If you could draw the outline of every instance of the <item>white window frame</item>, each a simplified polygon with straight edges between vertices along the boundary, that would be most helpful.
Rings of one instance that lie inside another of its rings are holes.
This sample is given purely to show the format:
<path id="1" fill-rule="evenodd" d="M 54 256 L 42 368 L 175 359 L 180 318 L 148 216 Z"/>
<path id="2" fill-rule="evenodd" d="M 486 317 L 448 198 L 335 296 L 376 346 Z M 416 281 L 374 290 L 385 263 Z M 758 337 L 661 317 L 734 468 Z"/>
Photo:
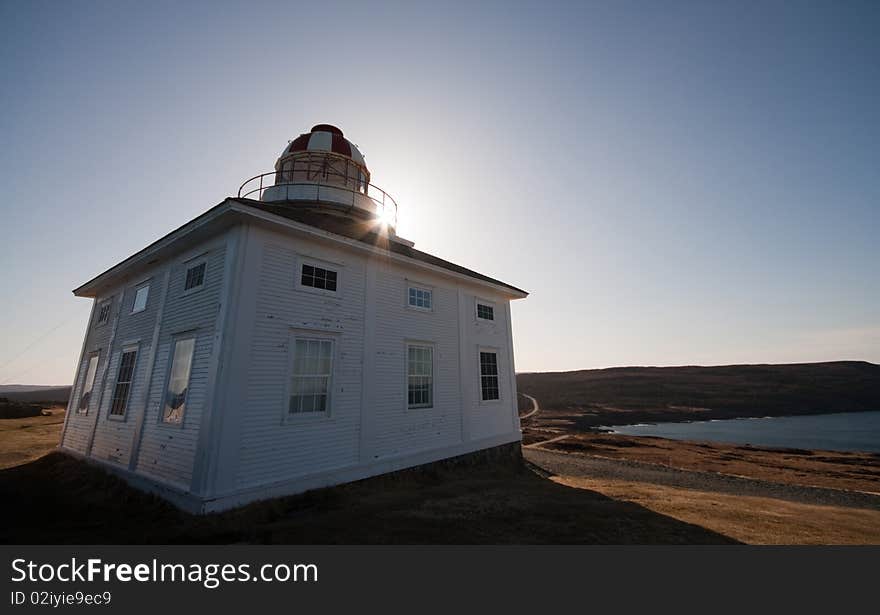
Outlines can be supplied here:
<path id="1" fill-rule="evenodd" d="M 433 409 L 436 405 L 436 343 L 422 340 L 407 340 L 404 345 L 404 372 L 405 376 L 404 383 L 404 392 L 405 406 L 408 411 L 419 411 L 427 409 Z M 420 348 L 429 348 L 431 351 L 431 377 L 430 404 L 423 404 L 409 405 L 409 349 L 413 347 Z"/>
<path id="2" fill-rule="evenodd" d="M 331 262 L 301 255 L 295 260 L 294 281 L 294 289 L 329 297 L 342 298 L 343 278 L 344 266 L 340 263 Z M 336 289 L 335 291 L 308 286 L 302 284 L 302 268 L 306 265 L 336 272 Z"/>
<path id="3" fill-rule="evenodd" d="M 435 303 L 435 292 L 433 287 L 428 285 L 407 281 L 405 298 L 404 299 L 406 308 L 416 311 L 423 312 L 433 312 Z M 431 299 L 430 298 L 431 306 L 429 307 L 423 307 L 411 304 L 410 301 L 410 291 L 413 290 L 430 293 Z"/>
<path id="4" fill-rule="evenodd" d="M 119 356 L 119 361 L 116 366 L 116 374 L 113 382 L 109 405 L 107 411 L 107 416 L 108 420 L 125 421 L 127 414 L 128 404 L 130 401 L 140 356 L 140 350 L 138 341 L 124 345 L 121 349 Z M 129 386 L 123 408 L 122 414 L 113 414 L 112 410 L 116 396 L 116 389 L 119 384 L 119 369 L 121 368 L 122 360 L 125 354 L 132 351 L 136 353 L 130 381 L 128 381 Z"/>
<path id="5" fill-rule="evenodd" d="M 198 339 L 196 331 L 189 331 L 180 333 L 173 336 L 170 343 L 165 376 L 158 416 L 159 425 L 170 428 L 179 429 L 183 428 L 185 423 L 190 400 L 189 396 L 191 392 L 192 380 L 192 373 L 198 348 Z M 165 418 L 165 409 L 167 401 L 168 388 L 170 384 L 172 373 L 174 356 L 177 344 L 189 340 L 193 340 L 193 351 L 190 360 L 189 370 L 186 389 L 187 394 L 183 401 L 184 411 L 179 421 L 167 421 Z"/>
<path id="6" fill-rule="evenodd" d="M 288 338 L 288 348 L 287 367 L 285 375 L 284 397 L 281 405 L 282 417 L 282 424 L 300 424 L 304 422 L 325 421 L 333 417 L 334 389 L 338 374 L 340 338 L 337 334 L 308 329 L 291 329 Z M 326 410 L 319 412 L 306 412 L 290 413 L 290 401 L 293 391 L 293 386 L 296 340 L 305 341 L 329 341 L 331 345 L 331 359 L 330 372 L 328 376 Z"/>
<path id="7" fill-rule="evenodd" d="M 207 268 L 208 260 L 206 256 L 199 256 L 184 262 L 183 263 L 182 296 L 187 296 L 203 290 L 206 285 L 208 277 L 208 266 Z M 200 284 L 189 289 L 186 289 L 186 281 L 190 270 L 199 266 L 204 264 L 204 272 L 202 280 Z"/>
<path id="8" fill-rule="evenodd" d="M 503 398 L 502 382 L 501 377 L 502 372 L 500 356 L 501 354 L 499 349 L 495 347 L 481 346 L 478 348 L 476 357 L 477 361 L 477 387 L 480 404 L 497 404 L 501 402 Z M 484 399 L 483 394 L 482 381 L 483 375 L 482 370 L 481 353 L 491 353 L 495 354 L 496 360 L 496 366 L 497 372 L 496 377 L 498 384 L 498 399 Z"/>
<path id="9" fill-rule="evenodd" d="M 477 322 L 486 323 L 493 323 L 497 322 L 497 307 L 495 302 L 479 298 L 475 298 L 474 309 L 474 314 Z M 492 308 L 493 318 L 489 319 L 484 318 L 479 315 L 479 306 L 481 305 Z"/>
<path id="10" fill-rule="evenodd" d="M 134 286 L 134 296 L 132 302 L 131 314 L 140 313 L 145 311 L 149 303 L 149 296 L 151 288 L 151 281 L 147 281 Z M 147 297 L 142 308 L 136 310 L 137 304 L 137 298 L 140 292 L 146 288 Z"/>
<path id="11" fill-rule="evenodd" d="M 79 415 L 87 415 L 92 404 L 92 400 L 100 364 L 101 350 L 96 350 L 88 354 L 83 373 L 83 380 L 80 387 L 75 413 Z M 95 364 L 95 369 L 92 375 L 89 390 L 86 392 L 85 388 L 88 381 L 91 364 L 94 358 Z M 83 397 L 87 392 L 90 396 L 84 408 L 82 406 L 82 401 Z"/>
<path id="12" fill-rule="evenodd" d="M 112 310 L 113 298 L 111 298 L 101 301 L 98 306 L 96 322 L 96 327 L 104 326 L 109 323 L 112 315 Z M 107 315 L 106 319 L 102 320 L 101 315 L 105 306 L 107 307 Z"/>

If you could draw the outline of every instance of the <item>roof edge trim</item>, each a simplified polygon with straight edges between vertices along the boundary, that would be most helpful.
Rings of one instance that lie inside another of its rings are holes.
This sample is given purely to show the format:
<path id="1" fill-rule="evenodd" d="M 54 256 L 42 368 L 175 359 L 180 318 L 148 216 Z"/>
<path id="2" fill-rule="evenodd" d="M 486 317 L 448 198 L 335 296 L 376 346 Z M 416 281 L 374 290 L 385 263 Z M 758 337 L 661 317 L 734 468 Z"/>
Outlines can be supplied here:
<path id="1" fill-rule="evenodd" d="M 255 218 L 317 237 L 341 243 L 353 249 L 369 253 L 379 254 L 386 258 L 434 272 L 440 275 L 457 279 L 481 286 L 492 288 L 504 295 L 515 299 L 526 298 L 529 293 L 499 280 L 489 281 L 403 255 L 341 235 L 278 215 L 241 202 L 233 197 L 230 197 L 193 219 L 168 233 L 139 251 L 87 281 L 72 291 L 75 296 L 86 297 L 93 297 L 97 295 L 95 291 L 112 277 L 121 276 L 125 270 L 143 263 L 158 251 L 169 247 L 209 223 L 231 212 Z"/>

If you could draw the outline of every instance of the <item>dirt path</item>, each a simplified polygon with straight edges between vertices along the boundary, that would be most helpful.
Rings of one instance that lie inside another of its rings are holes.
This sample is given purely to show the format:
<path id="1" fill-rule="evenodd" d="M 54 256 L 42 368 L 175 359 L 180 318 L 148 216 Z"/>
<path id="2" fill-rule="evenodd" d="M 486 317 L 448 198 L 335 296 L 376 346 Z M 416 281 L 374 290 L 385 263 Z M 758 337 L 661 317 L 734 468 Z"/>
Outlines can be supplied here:
<path id="1" fill-rule="evenodd" d="M 537 399 L 527 394 L 521 393 L 519 394 L 529 399 L 532 403 L 532 410 L 525 414 L 520 416 L 520 421 L 531 417 L 538 413 L 540 409 Z"/>
<path id="2" fill-rule="evenodd" d="M 561 441 L 566 439 L 570 436 L 566 435 L 563 435 L 526 445 L 522 448 L 529 449 L 536 449 L 548 444 Z"/>
<path id="3" fill-rule="evenodd" d="M 526 459 L 548 473 L 562 476 L 583 477 L 640 482 L 689 489 L 739 495 L 772 498 L 803 503 L 880 510 L 880 496 L 862 492 L 784 484 L 719 473 L 684 470 L 656 464 L 624 460 L 619 460 L 545 450 L 533 446 L 524 447 L 524 455 Z"/>

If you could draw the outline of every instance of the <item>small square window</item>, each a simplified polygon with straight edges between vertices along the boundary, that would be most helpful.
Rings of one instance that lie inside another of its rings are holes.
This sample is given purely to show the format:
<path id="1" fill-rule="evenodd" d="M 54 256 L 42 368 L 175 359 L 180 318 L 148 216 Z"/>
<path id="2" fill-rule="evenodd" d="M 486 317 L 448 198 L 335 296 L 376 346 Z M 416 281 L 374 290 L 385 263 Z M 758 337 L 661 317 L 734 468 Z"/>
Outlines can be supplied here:
<path id="1" fill-rule="evenodd" d="M 201 263 L 189 266 L 186 271 L 186 276 L 184 288 L 184 291 L 188 291 L 203 286 L 205 278 L 206 268 L 206 262 L 201 262 Z"/>
<path id="2" fill-rule="evenodd" d="M 418 287 L 410 286 L 408 289 L 408 306 L 415 308 L 429 311 L 432 309 L 433 301 L 433 297 L 432 290 Z"/>
<path id="3" fill-rule="evenodd" d="M 112 305 L 112 301 L 108 301 L 101 304 L 99 308 L 97 322 L 98 325 L 106 324 L 109 320 Z"/>
<path id="4" fill-rule="evenodd" d="M 494 321 L 494 306 L 486 303 L 477 302 L 477 318 L 483 320 Z"/>
<path id="5" fill-rule="evenodd" d="M 137 289 L 132 308 L 132 313 L 140 312 L 145 310 L 147 303 L 150 287 L 148 284 Z"/>
<path id="6" fill-rule="evenodd" d="M 334 270 L 314 265 L 303 264 L 301 270 L 301 275 L 300 282 L 301 286 L 313 288 L 333 292 L 337 292 L 338 272 Z"/>

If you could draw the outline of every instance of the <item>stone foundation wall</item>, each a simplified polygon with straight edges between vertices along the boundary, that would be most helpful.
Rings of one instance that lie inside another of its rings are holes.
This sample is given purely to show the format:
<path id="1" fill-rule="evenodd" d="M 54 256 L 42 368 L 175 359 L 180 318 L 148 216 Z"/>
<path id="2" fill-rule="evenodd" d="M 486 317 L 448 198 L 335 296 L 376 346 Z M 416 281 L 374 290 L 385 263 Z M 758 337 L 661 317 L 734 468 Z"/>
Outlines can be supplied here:
<path id="1" fill-rule="evenodd" d="M 390 480 L 412 478 L 423 476 L 435 476 L 439 478 L 445 473 L 467 468 L 480 469 L 491 469 L 511 471 L 518 471 L 525 468 L 525 462 L 522 455 L 522 449 L 520 441 L 497 446 L 404 469 L 393 472 L 364 479 L 367 480 L 386 479 Z"/>

